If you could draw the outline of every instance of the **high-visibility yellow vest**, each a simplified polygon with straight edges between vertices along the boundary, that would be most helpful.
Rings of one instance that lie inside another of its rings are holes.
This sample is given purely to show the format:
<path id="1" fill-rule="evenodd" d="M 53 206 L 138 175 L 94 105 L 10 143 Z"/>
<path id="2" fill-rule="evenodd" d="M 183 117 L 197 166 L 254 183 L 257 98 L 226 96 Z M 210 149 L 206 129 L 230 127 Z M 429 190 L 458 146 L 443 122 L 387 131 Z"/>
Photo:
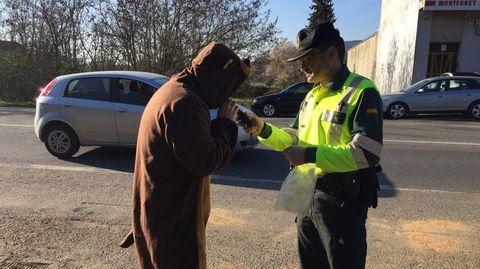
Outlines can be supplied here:
<path id="1" fill-rule="evenodd" d="M 317 175 L 335 172 L 347 172 L 365 168 L 369 166 L 363 154 L 358 146 L 359 143 L 368 147 L 370 151 L 380 154 L 381 144 L 365 136 L 360 135 L 352 136 L 348 122 L 364 89 L 371 88 L 377 89 L 372 81 L 352 72 L 345 81 L 341 89 L 337 91 L 333 91 L 324 86 L 316 86 L 307 94 L 300 108 L 298 119 L 298 129 L 287 128 L 283 129 L 278 128 L 268 123 L 272 129 L 271 135 L 265 139 L 259 137 L 260 141 L 274 150 L 281 151 L 292 145 L 312 146 L 317 147 L 316 153 Z M 361 141 L 353 144 L 352 141 Z"/>

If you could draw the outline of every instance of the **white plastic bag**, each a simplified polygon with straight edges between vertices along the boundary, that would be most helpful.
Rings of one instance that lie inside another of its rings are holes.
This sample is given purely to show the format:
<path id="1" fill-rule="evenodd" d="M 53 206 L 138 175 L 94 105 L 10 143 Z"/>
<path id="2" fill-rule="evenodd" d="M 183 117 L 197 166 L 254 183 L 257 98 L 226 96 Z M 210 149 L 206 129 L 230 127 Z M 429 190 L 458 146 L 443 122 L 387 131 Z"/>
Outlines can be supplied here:
<path id="1" fill-rule="evenodd" d="M 277 197 L 277 200 L 274 206 L 274 210 L 280 210 L 287 211 L 298 214 L 303 212 L 307 209 L 311 202 L 315 188 L 316 180 L 315 171 L 316 165 L 312 163 L 308 163 L 294 167 L 288 174 L 283 183 L 280 191 Z"/>

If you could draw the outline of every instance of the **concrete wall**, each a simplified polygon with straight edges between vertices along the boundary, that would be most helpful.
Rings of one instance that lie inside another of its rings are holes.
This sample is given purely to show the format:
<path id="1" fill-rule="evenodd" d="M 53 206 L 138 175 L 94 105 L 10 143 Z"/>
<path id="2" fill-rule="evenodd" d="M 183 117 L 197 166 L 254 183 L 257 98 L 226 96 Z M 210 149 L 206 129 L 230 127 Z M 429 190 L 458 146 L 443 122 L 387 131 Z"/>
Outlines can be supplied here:
<path id="1" fill-rule="evenodd" d="M 430 42 L 432 22 L 433 11 L 419 11 L 419 17 L 417 27 L 417 35 L 415 52 L 413 73 L 412 80 L 412 84 L 426 78 L 429 56 Z"/>
<path id="2" fill-rule="evenodd" d="M 373 80 L 375 80 L 375 66 L 377 43 L 377 32 L 375 34 L 364 40 L 360 43 L 348 50 L 347 65 L 351 72 L 355 72 Z"/>
<path id="3" fill-rule="evenodd" d="M 378 34 L 377 55 L 377 62 L 375 68 L 375 77 L 374 81 L 382 93 L 393 92 L 401 90 L 412 84 L 412 80 L 418 19 L 419 11 L 419 0 L 405 0 L 401 1 L 395 0 L 383 0 L 382 3 L 380 26 Z"/>
<path id="4" fill-rule="evenodd" d="M 468 25 L 466 22 L 467 17 L 480 18 L 480 12 L 470 11 L 419 11 L 417 39 L 415 54 L 415 61 L 412 82 L 412 84 L 426 77 L 429 57 L 430 42 L 448 43 L 451 42 L 460 42 L 460 45 L 457 57 L 456 72 L 465 72 L 480 71 L 480 28 L 477 31 L 479 35 L 475 34 L 475 25 Z"/>
<path id="5" fill-rule="evenodd" d="M 457 71 L 462 72 L 468 72 L 473 71 L 480 72 L 480 25 L 476 25 L 476 32 L 474 25 L 469 25 L 465 23 L 462 30 L 463 36 L 462 41 L 460 45 L 458 57 Z M 480 11 L 478 12 L 465 12 L 465 18 L 470 17 L 480 18 Z"/>
<path id="6" fill-rule="evenodd" d="M 432 13 L 432 23 L 431 36 L 430 38 L 431 42 L 462 42 L 463 30 L 465 16 L 464 12 L 460 11 L 437 11 Z"/>
<path id="7" fill-rule="evenodd" d="M 428 65 L 430 46 L 430 42 L 443 43 L 460 42 L 456 66 L 456 72 L 480 72 L 480 25 L 471 25 L 473 20 L 477 17 L 480 21 L 480 11 L 450 10 L 444 10 L 426 11 L 422 10 L 424 4 L 422 0 L 383 0 L 379 30 L 376 36 L 370 37 L 348 51 L 348 66 L 351 70 L 371 78 L 376 84 L 382 93 L 399 91 L 426 77 Z M 376 57 L 371 56 L 372 51 L 376 50 Z"/>
<path id="8" fill-rule="evenodd" d="M 359 43 L 363 41 L 360 40 L 355 40 L 351 41 L 345 41 L 345 51 L 344 64 L 347 64 L 348 60 L 348 53 L 349 49 L 355 46 Z"/>

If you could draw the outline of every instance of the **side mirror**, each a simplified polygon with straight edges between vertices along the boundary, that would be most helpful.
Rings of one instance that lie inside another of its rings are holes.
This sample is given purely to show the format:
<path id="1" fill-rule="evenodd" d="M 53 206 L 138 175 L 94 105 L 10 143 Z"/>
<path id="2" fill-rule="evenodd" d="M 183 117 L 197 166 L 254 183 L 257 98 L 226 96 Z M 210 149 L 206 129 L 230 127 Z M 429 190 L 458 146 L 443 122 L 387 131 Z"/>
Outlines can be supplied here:
<path id="1" fill-rule="evenodd" d="M 423 88 L 418 90 L 417 89 L 416 93 L 424 93 L 425 91 Z"/>

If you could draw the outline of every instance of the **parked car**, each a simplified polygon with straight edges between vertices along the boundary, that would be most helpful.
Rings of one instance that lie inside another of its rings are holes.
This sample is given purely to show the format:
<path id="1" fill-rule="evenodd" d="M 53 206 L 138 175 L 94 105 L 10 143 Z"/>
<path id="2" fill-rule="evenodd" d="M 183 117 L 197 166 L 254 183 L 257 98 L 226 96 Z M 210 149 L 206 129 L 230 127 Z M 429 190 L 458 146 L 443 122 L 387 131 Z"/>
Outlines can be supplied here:
<path id="1" fill-rule="evenodd" d="M 480 77 L 480 72 L 456 72 L 450 73 L 452 72 L 447 72 L 440 75 L 443 76 L 473 76 Z"/>
<path id="2" fill-rule="evenodd" d="M 80 146 L 135 146 L 141 117 L 147 103 L 156 90 L 168 81 L 168 77 L 152 73 L 128 71 L 108 71 L 104 72 L 89 72 L 60 76 L 52 80 L 42 91 L 36 102 L 36 113 L 34 123 L 35 132 L 38 138 L 43 142 L 50 153 L 58 157 L 70 157 L 78 151 Z M 258 144 L 258 140 L 245 133 L 241 127 L 239 129 L 237 149 L 254 147 Z M 217 110 L 213 109 L 210 113 L 212 119 L 216 117 Z M 247 110 L 244 106 L 241 110 Z"/>
<path id="3" fill-rule="evenodd" d="M 252 109 L 258 114 L 268 117 L 276 116 L 283 113 L 297 113 L 299 109 L 301 103 L 305 97 L 308 92 L 313 88 L 313 84 L 306 82 L 300 82 L 290 86 L 283 90 L 277 93 L 260 96 L 253 99 L 252 105 Z"/>
<path id="4" fill-rule="evenodd" d="M 470 117 L 480 120 L 480 77 L 472 76 L 463 76 L 443 75 L 445 76 L 434 77 L 422 80 L 399 92 L 386 94 L 382 95 L 384 113 L 388 118 L 399 119 L 404 117 L 410 113 L 440 113 L 463 112 Z"/>

